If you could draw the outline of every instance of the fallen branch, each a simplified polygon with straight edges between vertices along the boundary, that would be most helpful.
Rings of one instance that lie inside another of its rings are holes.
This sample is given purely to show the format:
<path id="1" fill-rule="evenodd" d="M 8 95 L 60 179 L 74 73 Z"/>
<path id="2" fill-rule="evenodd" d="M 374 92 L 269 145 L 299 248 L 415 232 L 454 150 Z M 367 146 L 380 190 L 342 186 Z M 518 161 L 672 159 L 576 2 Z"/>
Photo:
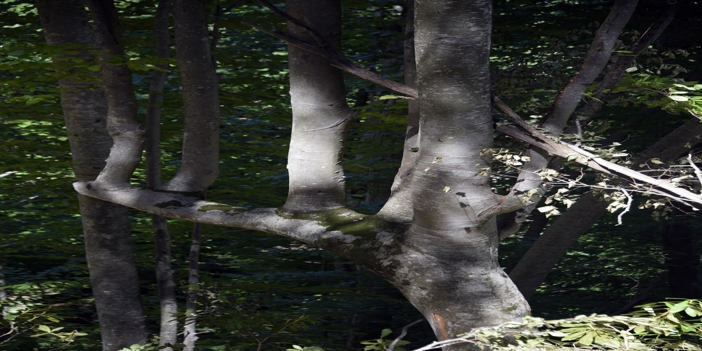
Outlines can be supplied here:
<path id="1" fill-rule="evenodd" d="M 558 141 L 533 127 L 523 120 L 503 102 L 496 96 L 494 100 L 496 106 L 522 129 L 511 126 L 498 126 L 497 130 L 545 151 L 551 155 L 573 160 L 578 163 L 608 174 L 614 174 L 623 178 L 631 178 L 630 182 L 642 182 L 662 191 L 657 194 L 680 201 L 694 203 L 693 207 L 702 208 L 702 196 L 681 188 L 666 180 L 653 178 L 644 174 L 601 158 L 574 145 Z"/>

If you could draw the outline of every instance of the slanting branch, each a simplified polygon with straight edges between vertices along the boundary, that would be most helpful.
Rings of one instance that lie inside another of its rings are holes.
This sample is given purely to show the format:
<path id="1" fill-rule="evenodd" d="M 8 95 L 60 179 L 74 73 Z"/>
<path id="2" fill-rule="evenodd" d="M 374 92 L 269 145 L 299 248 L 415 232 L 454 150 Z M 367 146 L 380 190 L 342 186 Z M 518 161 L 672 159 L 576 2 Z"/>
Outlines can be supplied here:
<path id="1" fill-rule="evenodd" d="M 631 169 L 603 159 L 576 146 L 561 141 L 557 141 L 551 137 L 531 126 L 523 120 L 513 111 L 502 102 L 499 98 L 495 97 L 495 104 L 499 108 L 522 129 L 518 129 L 510 126 L 497 126 L 499 131 L 539 148 L 554 156 L 565 158 L 571 158 L 576 162 L 604 173 L 617 175 L 622 178 L 629 178 L 631 183 L 642 182 L 658 190 L 657 194 L 679 201 L 695 203 L 697 207 L 702 208 L 702 196 L 679 187 L 668 181 L 651 177 Z"/>
<path id="2" fill-rule="evenodd" d="M 613 49 L 617 39 L 632 15 L 637 6 L 638 0 L 616 0 L 609 14 L 598 30 L 588 52 L 582 67 L 572 80 L 560 93 L 554 102 L 553 109 L 545 121 L 543 127 L 554 135 L 560 134 L 581 100 L 583 94 L 589 85 L 593 83 L 609 61 Z"/>
<path id="3" fill-rule="evenodd" d="M 351 60 L 329 43 L 316 31 L 309 26 L 269 3 L 265 1 L 259 1 L 263 4 L 282 17 L 298 26 L 306 29 L 314 38 L 315 44 L 310 43 L 289 34 L 270 31 L 254 25 L 252 27 L 262 32 L 284 41 L 295 47 L 328 60 L 330 65 L 334 67 L 363 79 L 414 99 L 418 98 L 418 94 L 417 89 L 384 77 L 360 66 Z"/>

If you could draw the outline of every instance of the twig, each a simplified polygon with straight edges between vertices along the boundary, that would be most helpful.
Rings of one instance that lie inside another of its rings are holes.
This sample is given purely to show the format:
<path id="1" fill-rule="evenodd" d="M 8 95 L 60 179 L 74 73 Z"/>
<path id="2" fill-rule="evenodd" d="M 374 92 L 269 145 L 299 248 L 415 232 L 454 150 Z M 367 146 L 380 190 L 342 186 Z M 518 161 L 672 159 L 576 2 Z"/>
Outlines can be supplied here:
<path id="1" fill-rule="evenodd" d="M 633 199 L 632 197 L 626 189 L 622 188 L 621 190 L 622 192 L 627 198 L 628 199 L 626 207 L 617 217 L 617 226 L 622 225 L 622 219 L 624 214 L 630 211 L 632 203 L 633 203 Z"/>
<path id="2" fill-rule="evenodd" d="M 403 328 L 400 334 L 389 346 L 386 350 L 389 351 L 393 351 L 394 349 L 397 345 L 407 334 L 408 329 L 413 326 L 425 320 L 423 319 L 419 319 L 415 321 L 403 327 Z"/>
<path id="3" fill-rule="evenodd" d="M 696 176 L 702 185 L 702 172 L 699 167 L 696 166 L 692 159 L 692 155 L 690 154 L 688 154 L 688 158 L 687 158 L 689 163 L 694 170 L 694 172 Z"/>
<path id="4" fill-rule="evenodd" d="M 341 70 L 378 85 L 406 96 L 413 99 L 418 99 L 418 93 L 417 89 L 384 77 L 376 73 L 366 69 L 357 64 L 350 59 L 323 39 L 323 37 L 303 23 L 272 5 L 263 0 L 259 0 L 261 3 L 270 8 L 277 14 L 299 26 L 311 32 L 317 44 L 312 44 L 288 34 L 284 34 L 279 32 L 270 31 L 255 25 L 249 24 L 253 28 L 286 42 L 300 49 L 328 60 L 330 65 Z"/>

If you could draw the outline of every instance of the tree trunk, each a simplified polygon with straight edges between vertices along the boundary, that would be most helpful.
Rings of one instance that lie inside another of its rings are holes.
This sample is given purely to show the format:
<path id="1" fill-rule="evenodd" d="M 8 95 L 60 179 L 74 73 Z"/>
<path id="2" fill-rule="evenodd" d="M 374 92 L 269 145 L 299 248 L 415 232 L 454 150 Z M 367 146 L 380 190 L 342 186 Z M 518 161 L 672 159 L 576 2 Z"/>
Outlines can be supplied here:
<path id="1" fill-rule="evenodd" d="M 329 65 L 328 61 L 289 44 L 288 53 L 290 73 L 290 90 L 293 119 L 288 158 L 289 186 L 288 197 L 283 209 L 290 212 L 302 212 L 337 208 L 345 205 L 345 186 L 342 162 L 343 135 L 349 120 L 354 116 L 353 112 L 347 107 L 342 72 Z M 321 1 L 287 0 L 288 13 L 300 23 L 289 22 L 288 31 L 295 37 L 312 42 L 322 40 L 338 49 L 340 44 L 341 16 L 341 1 Z"/>
<path id="2" fill-rule="evenodd" d="M 416 163 L 419 147 L 419 115 L 418 102 L 412 98 L 408 103 L 408 119 L 401 163 L 392 185 L 390 197 L 377 216 L 387 220 L 403 222 L 410 222 L 413 217 L 412 207 L 411 174 Z M 414 1 L 409 0 L 405 9 L 406 23 L 404 30 L 403 60 L 405 85 L 416 89 L 416 64 L 414 48 Z"/>
<path id="3" fill-rule="evenodd" d="M 81 44 L 85 49 L 71 54 L 58 54 L 54 56 L 55 66 L 60 75 L 61 100 L 73 161 L 73 167 L 77 180 L 93 180 L 103 167 L 113 141 L 106 132 L 106 101 L 103 92 L 96 87 L 97 77 L 86 68 L 96 59 L 87 51 L 92 47 L 92 35 L 82 1 L 41 1 L 38 6 L 47 44 L 53 46 Z M 98 315 L 104 350 L 116 350 L 135 344 L 144 344 L 147 340 L 143 310 L 140 302 L 137 272 L 135 264 L 127 209 L 121 206 L 78 195 L 79 205 L 83 226 L 90 279 Z"/>
<path id="4" fill-rule="evenodd" d="M 174 279 L 171 264 L 171 241 L 166 218 L 152 214 L 152 228 L 154 236 L 155 270 L 160 308 L 159 347 L 164 347 L 162 351 L 171 351 L 174 350 L 166 345 L 173 345 L 177 344 L 178 322 L 177 313 L 178 313 Z M 165 63 L 159 65 L 159 70 L 155 70 L 152 74 L 149 89 L 149 97 L 146 120 L 146 141 L 145 146 L 147 186 L 152 189 L 158 189 L 161 185 L 161 160 L 160 143 L 161 127 L 160 120 L 164 86 L 168 75 L 169 65 Z M 169 19 L 172 6 L 172 0 L 160 0 L 156 11 L 154 27 L 156 53 L 159 58 L 165 60 L 170 58 L 170 42 Z"/>
<path id="5" fill-rule="evenodd" d="M 402 241 L 400 258 L 392 281 L 431 324 L 438 338 L 445 339 L 468 331 L 476 327 L 494 325 L 519 318 L 529 313 L 528 305 L 515 286 L 499 266 L 497 251 L 498 244 L 494 208 L 499 199 L 492 193 L 485 170 L 489 167 L 481 151 L 492 146 L 492 129 L 489 69 L 489 56 L 492 6 L 490 1 L 415 1 L 415 39 L 420 118 L 420 142 L 418 159 L 413 172 L 414 220 Z"/>
<path id="6" fill-rule="evenodd" d="M 188 259 L 189 263 L 188 276 L 188 286 L 186 300 L 186 304 L 185 319 L 183 331 L 184 337 L 184 351 L 191 351 L 195 350 L 195 344 L 198 338 L 196 331 L 197 313 L 197 300 L 200 282 L 199 269 L 199 259 L 201 240 L 201 233 L 202 225 L 198 223 L 194 223 L 191 235 L 191 244 Z"/>
<path id="7" fill-rule="evenodd" d="M 187 192 L 205 191 L 215 180 L 219 171 L 219 107 L 218 82 L 215 72 L 215 64 L 211 52 L 207 22 L 206 0 L 174 0 L 176 56 L 182 84 L 185 122 L 182 151 L 182 164 L 173 179 L 165 184 L 164 188 L 172 191 Z"/>

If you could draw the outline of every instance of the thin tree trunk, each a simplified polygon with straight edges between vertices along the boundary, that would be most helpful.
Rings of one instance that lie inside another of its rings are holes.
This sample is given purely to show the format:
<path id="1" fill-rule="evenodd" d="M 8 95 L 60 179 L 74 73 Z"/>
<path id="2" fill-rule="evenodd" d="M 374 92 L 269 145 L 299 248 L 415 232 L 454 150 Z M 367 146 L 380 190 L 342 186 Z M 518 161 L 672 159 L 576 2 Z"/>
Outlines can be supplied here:
<path id="1" fill-rule="evenodd" d="M 347 125 L 354 114 L 346 104 L 346 95 L 341 71 L 333 67 L 324 59 L 311 54 L 292 45 L 288 45 L 288 54 L 290 73 L 290 90 L 293 119 L 288 157 L 289 187 L 288 196 L 283 209 L 289 212 L 301 212 L 337 208 L 345 205 L 345 186 L 342 159 L 343 135 Z M 297 20 L 298 24 L 289 21 L 288 30 L 295 37 L 312 41 L 319 35 L 329 44 L 338 48 L 340 44 L 341 12 L 341 5 L 339 0 L 315 2 L 300 0 L 287 0 L 288 14 Z"/>
<path id="2" fill-rule="evenodd" d="M 47 44 L 53 46 L 81 44 L 85 49 L 69 54 L 58 54 L 53 57 L 56 69 L 62 77 L 59 82 L 61 90 L 61 100 L 73 161 L 73 167 L 77 181 L 93 180 L 104 166 L 113 141 L 106 132 L 107 105 L 104 93 L 96 87 L 97 77 L 85 68 L 96 60 L 89 52 L 93 37 L 84 8 L 84 1 L 41 1 L 38 5 Z M 143 310 L 140 302 L 138 282 L 127 211 L 124 207 L 79 195 L 78 199 L 82 221 L 90 279 L 98 315 L 104 351 L 116 350 L 135 344 L 144 344 L 147 340 Z"/>
<path id="3" fill-rule="evenodd" d="M 126 186 L 137 164 L 141 161 L 143 137 L 144 132 L 137 120 L 137 104 L 130 71 L 126 64 L 126 59 L 121 42 L 121 30 L 116 11 L 112 0 L 90 0 L 88 2 L 93 20 L 97 45 L 100 51 L 99 58 L 101 66 L 102 81 L 107 102 L 107 130 L 112 138 L 113 144 L 105 165 L 95 181 L 115 186 Z"/>
<path id="4" fill-rule="evenodd" d="M 174 177 L 163 186 L 164 189 L 182 192 L 194 192 L 203 191 L 215 181 L 219 171 L 219 109 L 218 82 L 215 72 L 215 64 L 212 58 L 207 22 L 206 0 L 174 0 L 176 56 L 182 84 L 185 121 L 182 151 L 182 164 Z"/>
<path id="5" fill-rule="evenodd" d="M 553 105 L 553 109 L 545 121 L 543 127 L 553 135 L 559 135 L 566 125 L 582 98 L 583 94 L 601 73 L 609 61 L 616 41 L 631 17 L 638 4 L 638 0 L 616 0 L 608 16 L 598 30 L 581 69 L 566 87 L 561 91 Z"/>
<path id="6" fill-rule="evenodd" d="M 409 222 L 413 219 L 411 184 L 411 174 L 416 162 L 419 150 L 419 115 L 418 102 L 412 98 L 408 103 L 408 119 L 401 163 L 392 185 L 390 197 L 378 214 L 380 218 L 392 221 Z M 404 30 L 405 37 L 403 51 L 403 60 L 405 85 L 416 89 L 416 64 L 414 48 L 414 0 L 409 0 L 405 9 L 406 23 Z"/>
<path id="7" fill-rule="evenodd" d="M 199 276 L 199 258 L 201 239 L 201 224 L 195 222 L 191 236 L 191 243 L 189 255 L 189 266 L 188 285 L 186 303 L 186 316 L 184 324 L 184 351 L 191 351 L 195 350 L 195 344 L 198 338 L 196 333 L 197 311 L 197 301 L 200 281 Z"/>
<path id="8" fill-rule="evenodd" d="M 613 66 L 604 77 L 593 94 L 590 100 L 582 109 L 578 111 L 579 118 L 583 121 L 592 119 L 600 110 L 604 106 L 606 97 L 619 81 L 626 74 L 626 69 L 630 68 L 639 54 L 653 43 L 664 31 L 674 18 L 676 10 L 676 4 L 668 5 L 662 15 L 657 17 L 654 21 L 631 47 L 628 52 L 619 55 Z"/>
<path id="9" fill-rule="evenodd" d="M 164 346 L 177 344 L 178 323 L 177 318 L 177 305 L 175 287 L 171 265 L 171 240 L 168 229 L 166 218 L 152 214 L 152 228 L 154 233 L 155 269 L 160 307 L 159 345 L 166 351 L 172 351 L 171 347 Z M 159 188 L 161 183 L 160 124 L 161 109 L 163 102 L 163 91 L 169 68 L 168 64 L 159 64 L 159 69 L 152 73 L 149 89 L 149 97 L 146 120 L 146 145 L 145 143 L 147 185 L 153 189 Z M 170 58 L 170 45 L 169 18 L 173 0 L 160 0 L 157 8 L 154 27 L 157 57 L 164 60 Z"/>

